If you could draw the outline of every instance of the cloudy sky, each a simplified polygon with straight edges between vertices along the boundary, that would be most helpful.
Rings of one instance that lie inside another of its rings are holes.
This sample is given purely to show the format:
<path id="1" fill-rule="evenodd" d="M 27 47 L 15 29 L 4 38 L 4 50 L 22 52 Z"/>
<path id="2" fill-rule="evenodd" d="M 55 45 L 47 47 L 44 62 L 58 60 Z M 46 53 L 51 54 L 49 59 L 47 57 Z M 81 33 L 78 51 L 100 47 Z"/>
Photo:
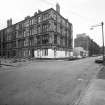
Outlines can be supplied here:
<path id="1" fill-rule="evenodd" d="M 54 8 L 55 10 L 55 6 L 57 2 L 60 4 L 61 10 L 61 15 L 62 15 L 70 21 L 73 25 L 73 36 L 75 39 L 76 35 L 77 34 L 82 33 L 86 33 L 96 42 L 100 45 L 102 45 L 102 41 L 101 26 L 96 28 L 93 29 L 95 30 L 90 30 L 90 26 L 92 25 L 96 25 L 101 23 L 102 21 L 105 22 L 105 0 L 1 0 L 0 3 L 0 29 L 6 27 L 6 23 L 7 19 L 12 18 L 13 22 L 13 24 L 20 21 L 24 19 L 24 17 L 28 16 L 28 15 L 32 16 L 34 13 L 35 12 L 39 9 L 42 11 L 47 10 L 45 9 Z"/>

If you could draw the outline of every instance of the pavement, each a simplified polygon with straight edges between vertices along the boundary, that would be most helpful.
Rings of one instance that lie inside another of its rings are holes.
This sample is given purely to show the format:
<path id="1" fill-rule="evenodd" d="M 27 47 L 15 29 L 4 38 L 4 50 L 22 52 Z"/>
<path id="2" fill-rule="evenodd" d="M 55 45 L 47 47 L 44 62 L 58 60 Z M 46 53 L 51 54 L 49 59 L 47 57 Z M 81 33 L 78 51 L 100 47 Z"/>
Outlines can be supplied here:
<path id="1" fill-rule="evenodd" d="M 1 60 L 0 58 L 2 68 L 4 66 L 16 66 L 21 63 L 22 64 L 24 64 L 28 62 L 28 63 L 33 60 L 23 59 L 16 59 L 10 58 L 12 59 L 6 59 L 2 58 Z"/>
<path id="2" fill-rule="evenodd" d="M 80 100 L 79 103 L 75 104 L 78 105 L 105 105 L 105 65 L 99 72 L 96 77 L 96 79 L 93 79 L 90 83 L 86 91 L 85 92 L 85 93 Z"/>

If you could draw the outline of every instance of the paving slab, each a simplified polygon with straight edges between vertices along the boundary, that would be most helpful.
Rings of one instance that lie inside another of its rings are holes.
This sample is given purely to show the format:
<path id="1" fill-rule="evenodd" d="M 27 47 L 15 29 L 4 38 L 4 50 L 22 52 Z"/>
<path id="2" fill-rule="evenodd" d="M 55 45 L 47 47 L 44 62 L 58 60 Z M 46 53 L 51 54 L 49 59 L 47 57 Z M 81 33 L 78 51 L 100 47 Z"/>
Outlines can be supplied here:
<path id="1" fill-rule="evenodd" d="M 85 94 L 82 98 L 79 104 L 77 105 L 105 105 L 105 80 L 103 79 L 94 79 L 90 84 L 88 89 L 87 90 Z"/>

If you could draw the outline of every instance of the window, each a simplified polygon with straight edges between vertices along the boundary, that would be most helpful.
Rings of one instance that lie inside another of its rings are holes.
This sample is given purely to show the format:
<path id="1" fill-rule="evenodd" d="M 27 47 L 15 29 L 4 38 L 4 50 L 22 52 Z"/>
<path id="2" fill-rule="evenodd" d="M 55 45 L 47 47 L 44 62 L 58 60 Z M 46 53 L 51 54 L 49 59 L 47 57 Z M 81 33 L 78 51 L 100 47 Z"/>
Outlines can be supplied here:
<path id="1" fill-rule="evenodd" d="M 41 41 L 39 36 L 37 36 L 37 44 L 41 44 Z"/>
<path id="2" fill-rule="evenodd" d="M 65 36 L 66 35 L 66 31 L 65 27 L 62 27 L 62 35 Z"/>
<path id="3" fill-rule="evenodd" d="M 12 40 L 15 40 L 16 39 L 16 35 L 14 31 L 12 34 Z"/>
<path id="4" fill-rule="evenodd" d="M 45 25 L 42 25 L 42 31 L 45 32 Z"/>
<path id="5" fill-rule="evenodd" d="M 27 26 L 25 29 L 25 36 L 29 36 L 29 28 Z"/>
<path id="6" fill-rule="evenodd" d="M 65 38 L 63 38 L 62 41 L 63 42 L 62 45 L 65 46 Z"/>
<path id="7" fill-rule="evenodd" d="M 49 18 L 49 14 L 48 13 L 44 13 L 46 14 L 43 14 L 42 19 L 43 17 L 43 21 L 48 19 Z"/>
<path id="8" fill-rule="evenodd" d="M 21 48 L 21 41 L 19 39 L 18 43 L 18 47 Z"/>
<path id="9" fill-rule="evenodd" d="M 58 45 L 60 45 L 60 35 L 59 37 L 58 35 L 57 40 Z"/>
<path id="10" fill-rule="evenodd" d="M 34 36 L 34 44 L 38 43 L 37 42 L 37 38 L 38 37 Z"/>
<path id="11" fill-rule="evenodd" d="M 35 17 L 31 19 L 31 23 L 29 24 L 33 25 L 37 23 L 37 21 Z M 39 20 L 40 22 L 40 19 Z"/>
<path id="12" fill-rule="evenodd" d="M 37 22 L 37 18 L 35 16 L 33 19 L 33 24 L 36 24 Z"/>
<path id="13" fill-rule="evenodd" d="M 48 35 L 44 35 L 46 36 L 42 36 L 42 44 L 48 44 Z"/>
<path id="14" fill-rule="evenodd" d="M 32 25 L 33 20 L 30 20 L 29 23 L 29 25 Z"/>
<path id="15" fill-rule="evenodd" d="M 25 32 L 24 30 L 23 35 L 25 38 Z"/>
<path id="16" fill-rule="evenodd" d="M 57 35 L 54 35 L 54 44 L 57 44 Z"/>
<path id="17" fill-rule="evenodd" d="M 23 24 L 21 22 L 19 25 L 19 29 L 22 29 L 23 28 Z"/>
<path id="18" fill-rule="evenodd" d="M 29 32 L 29 35 L 32 35 L 32 30 L 30 28 Z"/>
<path id="19" fill-rule="evenodd" d="M 60 33 L 61 32 L 60 28 L 60 24 L 57 24 L 57 32 Z"/>
<path id="20" fill-rule="evenodd" d="M 7 36 L 7 40 L 11 40 L 12 36 L 11 38 L 11 33 L 8 33 Z"/>
<path id="21" fill-rule="evenodd" d="M 39 24 L 38 29 L 38 33 L 41 33 L 41 26 Z"/>
<path id="22" fill-rule="evenodd" d="M 24 23 L 24 27 L 28 27 L 29 25 L 29 20 L 26 20 Z"/>
<path id="23" fill-rule="evenodd" d="M 30 46 L 33 46 L 34 44 L 34 38 L 30 38 Z"/>
<path id="24" fill-rule="evenodd" d="M 45 32 L 49 31 L 49 28 L 48 24 L 43 24 L 42 27 L 42 31 Z"/>
<path id="25" fill-rule="evenodd" d="M 32 34 L 33 36 L 34 34 L 34 29 L 31 30 Z"/>
<path id="26" fill-rule="evenodd" d="M 20 29 L 19 28 L 19 24 L 16 25 L 16 30 Z"/>
<path id="27" fill-rule="evenodd" d="M 37 27 L 38 26 L 34 25 L 34 30 L 33 28 L 34 32 L 32 33 L 37 34 Z"/>
<path id="28" fill-rule="evenodd" d="M 22 31 L 18 31 L 18 38 L 24 37 L 23 36 L 23 32 Z"/>
<path id="29" fill-rule="evenodd" d="M 24 46 L 28 46 L 29 44 L 29 39 L 28 38 L 24 40 Z"/>
<path id="30" fill-rule="evenodd" d="M 38 23 L 42 22 L 41 21 L 41 17 L 39 15 L 38 17 Z"/>

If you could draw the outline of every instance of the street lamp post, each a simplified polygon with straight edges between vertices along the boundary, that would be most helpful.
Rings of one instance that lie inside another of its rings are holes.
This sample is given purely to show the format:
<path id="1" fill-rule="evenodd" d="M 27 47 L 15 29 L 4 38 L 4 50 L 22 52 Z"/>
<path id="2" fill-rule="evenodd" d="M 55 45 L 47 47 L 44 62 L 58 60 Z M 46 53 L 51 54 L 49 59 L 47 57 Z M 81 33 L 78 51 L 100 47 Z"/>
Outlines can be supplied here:
<path id="1" fill-rule="evenodd" d="M 103 27 L 104 23 L 102 22 L 101 21 L 102 29 L 102 34 L 103 46 L 103 64 L 105 59 L 104 56 L 104 34 Z"/>
<path id="2" fill-rule="evenodd" d="M 1 43 L 0 49 L 0 68 L 2 64 L 1 63 L 2 60 L 1 59 L 2 59 L 3 49 L 2 50 L 3 46 L 2 43 L 3 45 L 3 35 L 4 34 L 0 33 L 0 45 Z"/>
<path id="3" fill-rule="evenodd" d="M 0 55 L 1 53 L 0 58 L 0 68 L 1 66 L 1 58 L 2 52 L 2 48 L 1 46 L 0 48 Z M 0 43 L 1 45 L 2 46 L 2 43 Z M 1 41 L 0 40 L 0 42 L 1 42 Z"/>
<path id="4" fill-rule="evenodd" d="M 1 54 L 0 56 L 0 68 L 1 66 Z M 0 48 L 0 55 L 1 53 L 1 46 Z M 0 43 L 1 45 L 2 47 L 2 43 Z M 0 40 L 0 42 L 1 42 L 1 41 Z"/>
<path id="5" fill-rule="evenodd" d="M 101 26 L 102 28 L 102 35 L 103 47 L 103 63 L 105 63 L 104 60 L 105 60 L 104 55 L 104 32 L 103 27 L 104 23 L 102 22 L 100 22 L 102 23 L 97 25 L 91 26 L 91 30 L 92 29 L 95 27 Z"/>

